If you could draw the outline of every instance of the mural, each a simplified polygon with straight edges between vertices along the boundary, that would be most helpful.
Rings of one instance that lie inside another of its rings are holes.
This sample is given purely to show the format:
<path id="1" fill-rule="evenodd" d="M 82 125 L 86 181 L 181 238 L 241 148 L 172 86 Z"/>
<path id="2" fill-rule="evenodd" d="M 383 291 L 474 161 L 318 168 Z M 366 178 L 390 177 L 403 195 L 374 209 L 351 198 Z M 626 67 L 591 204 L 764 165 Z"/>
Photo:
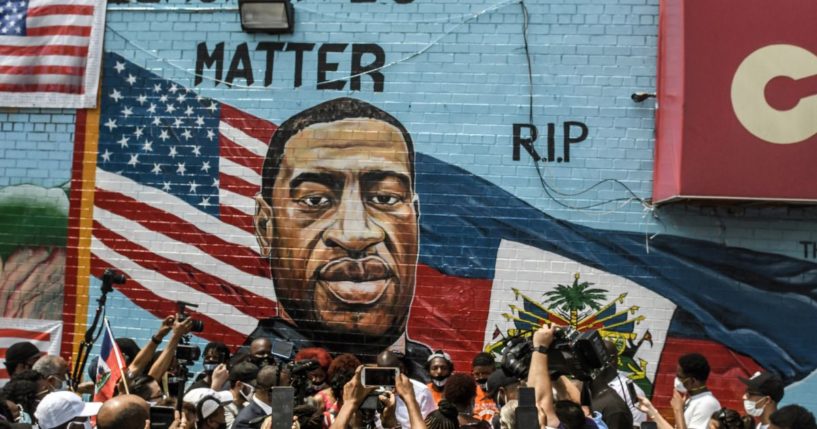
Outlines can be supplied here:
<path id="1" fill-rule="evenodd" d="M 790 383 L 814 371 L 817 361 L 795 326 L 816 321 L 815 303 L 805 298 L 814 292 L 815 263 L 665 234 L 653 239 L 648 253 L 641 234 L 590 228 L 553 218 L 476 175 L 415 150 L 408 129 L 392 115 L 370 103 L 352 98 L 333 98 L 291 116 L 278 126 L 154 74 L 111 52 L 107 57 L 101 110 L 81 118 L 100 134 L 78 138 L 78 153 L 98 144 L 93 162 L 78 164 L 73 177 L 93 196 L 93 228 L 75 230 L 90 234 L 90 268 L 94 275 L 113 265 L 131 279 L 117 290 L 157 317 L 173 312 L 176 299 L 194 303 L 207 328 L 199 336 L 237 346 L 259 335 L 371 356 L 390 346 L 404 351 L 420 365 L 431 348 L 446 348 L 461 363 L 483 348 L 496 349 L 496 332 L 532 329 L 546 321 L 582 329 L 597 329 L 620 346 L 620 365 L 648 392 L 667 395 L 670 384 L 658 382 L 674 373 L 674 361 L 694 339 L 698 347 L 709 344 L 722 349 L 714 365 L 723 397 L 737 397 L 741 388 L 732 372 L 738 366 L 746 373 L 762 367 L 779 371 Z M 761 312 L 780 321 L 774 327 L 753 316 Z M 522 271 L 517 263 L 535 264 Z"/>
<path id="2" fill-rule="evenodd" d="M 20 185 L 0 188 L 0 300 L 1 316 L 9 318 L 52 319 L 62 311 L 66 253 L 66 240 L 68 216 L 68 198 L 65 190 L 61 188 L 46 188 L 34 185 Z"/>

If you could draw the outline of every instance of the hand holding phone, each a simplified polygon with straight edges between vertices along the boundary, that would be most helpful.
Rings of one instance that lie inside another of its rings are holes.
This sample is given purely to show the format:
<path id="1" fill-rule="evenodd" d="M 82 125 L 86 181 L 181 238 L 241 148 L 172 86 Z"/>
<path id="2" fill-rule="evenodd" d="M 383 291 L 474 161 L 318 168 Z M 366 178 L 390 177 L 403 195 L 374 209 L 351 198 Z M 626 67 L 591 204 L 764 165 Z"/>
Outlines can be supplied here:
<path id="1" fill-rule="evenodd" d="M 399 369 L 395 367 L 363 367 L 361 374 L 361 381 L 364 387 L 382 387 L 391 389 L 395 388 L 397 377 L 399 374 Z"/>

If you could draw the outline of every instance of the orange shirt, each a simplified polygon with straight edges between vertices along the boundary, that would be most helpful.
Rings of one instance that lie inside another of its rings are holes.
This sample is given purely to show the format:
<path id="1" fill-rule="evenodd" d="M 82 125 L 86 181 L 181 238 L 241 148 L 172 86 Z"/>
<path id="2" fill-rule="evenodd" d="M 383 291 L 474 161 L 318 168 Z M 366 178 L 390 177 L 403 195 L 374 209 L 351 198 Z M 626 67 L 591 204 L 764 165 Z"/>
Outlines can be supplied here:
<path id="1" fill-rule="evenodd" d="M 478 419 L 490 422 L 494 416 L 494 415 L 498 413 L 498 409 L 494 400 L 487 396 L 487 393 L 482 390 L 478 385 L 476 388 L 476 394 L 474 410 L 474 417 Z"/>
<path id="2" fill-rule="evenodd" d="M 435 404 L 439 405 L 439 403 L 442 398 L 442 394 L 443 394 L 442 390 L 437 390 L 437 387 L 432 383 L 428 383 L 427 386 L 431 393 Z"/>

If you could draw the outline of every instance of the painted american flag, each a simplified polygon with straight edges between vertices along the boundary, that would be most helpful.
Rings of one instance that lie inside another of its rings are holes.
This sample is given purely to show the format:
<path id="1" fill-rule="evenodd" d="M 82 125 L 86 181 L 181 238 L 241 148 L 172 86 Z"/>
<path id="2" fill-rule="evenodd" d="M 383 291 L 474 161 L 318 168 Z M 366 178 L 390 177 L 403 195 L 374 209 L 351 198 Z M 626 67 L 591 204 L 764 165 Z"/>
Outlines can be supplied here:
<path id="1" fill-rule="evenodd" d="M 98 276 L 108 266 L 121 270 L 131 279 L 118 289 L 140 306 L 161 318 L 174 313 L 176 299 L 199 304 L 197 317 L 206 322 L 205 338 L 238 345 L 255 327 L 258 319 L 273 316 L 277 307 L 267 265 L 259 256 L 253 230 L 254 197 L 260 187 L 262 165 L 268 142 L 276 127 L 272 124 L 214 100 L 200 96 L 182 86 L 159 77 L 110 52 L 105 56 L 93 214 L 92 252 L 92 273 Z"/>
<path id="2" fill-rule="evenodd" d="M 105 2 L 98 0 L 0 0 L 0 105 L 20 107 L 94 107 L 96 99 L 105 11 Z"/>
<path id="3" fill-rule="evenodd" d="M 34 345 L 42 352 L 52 355 L 58 355 L 60 351 L 60 343 L 62 332 L 62 321 L 26 319 L 20 318 L 0 318 L 0 360 L 2 360 L 2 364 L 0 364 L 0 386 L 4 385 L 10 378 L 5 365 L 6 350 L 12 345 L 19 342 L 30 342 Z"/>

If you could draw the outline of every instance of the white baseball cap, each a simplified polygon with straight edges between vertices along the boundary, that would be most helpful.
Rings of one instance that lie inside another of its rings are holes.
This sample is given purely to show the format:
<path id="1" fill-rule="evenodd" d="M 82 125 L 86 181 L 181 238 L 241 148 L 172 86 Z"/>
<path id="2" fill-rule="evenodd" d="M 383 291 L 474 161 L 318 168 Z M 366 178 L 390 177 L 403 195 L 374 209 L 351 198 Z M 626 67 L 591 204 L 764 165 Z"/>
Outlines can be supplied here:
<path id="1" fill-rule="evenodd" d="M 71 392 L 65 391 L 51 393 L 45 396 L 38 405 L 34 414 L 41 429 L 52 429 L 68 422 L 78 417 L 89 417 L 96 416 L 103 403 L 99 402 L 92 402 L 86 403 L 77 395 Z"/>
<path id="2" fill-rule="evenodd" d="M 184 395 L 183 400 L 184 402 L 196 405 L 197 409 L 200 409 L 202 418 L 208 418 L 220 407 L 225 404 L 229 403 L 233 401 L 233 397 L 231 391 L 216 391 L 210 388 L 196 388 L 189 391 Z"/>

